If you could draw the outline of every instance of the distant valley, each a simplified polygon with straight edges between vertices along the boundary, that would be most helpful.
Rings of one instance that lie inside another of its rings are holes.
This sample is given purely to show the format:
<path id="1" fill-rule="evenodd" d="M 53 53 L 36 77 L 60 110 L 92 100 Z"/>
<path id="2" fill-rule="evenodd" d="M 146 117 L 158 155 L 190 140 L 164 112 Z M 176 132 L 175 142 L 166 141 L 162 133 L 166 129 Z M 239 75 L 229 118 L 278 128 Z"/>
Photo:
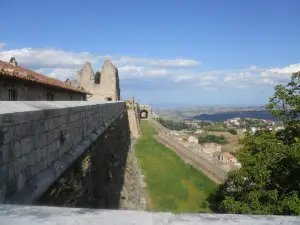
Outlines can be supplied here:
<path id="1" fill-rule="evenodd" d="M 192 117 L 191 119 L 195 120 L 199 120 L 218 121 L 223 121 L 225 120 L 239 117 L 240 118 L 252 118 L 261 119 L 277 121 L 276 117 L 272 116 L 267 110 L 254 110 L 256 111 L 250 110 L 252 111 L 239 111 L 227 112 L 223 112 L 212 114 L 201 114 L 197 116 Z"/>
<path id="2" fill-rule="evenodd" d="M 171 119 L 180 120 L 210 120 L 214 121 L 223 120 L 228 118 L 241 117 L 248 117 L 252 118 L 256 117 L 270 120 L 276 119 L 270 115 L 266 110 L 264 106 L 239 107 L 232 107 L 228 106 L 218 107 L 203 107 L 200 106 L 196 107 L 184 107 L 162 108 L 157 108 L 153 110 L 163 117 Z"/>

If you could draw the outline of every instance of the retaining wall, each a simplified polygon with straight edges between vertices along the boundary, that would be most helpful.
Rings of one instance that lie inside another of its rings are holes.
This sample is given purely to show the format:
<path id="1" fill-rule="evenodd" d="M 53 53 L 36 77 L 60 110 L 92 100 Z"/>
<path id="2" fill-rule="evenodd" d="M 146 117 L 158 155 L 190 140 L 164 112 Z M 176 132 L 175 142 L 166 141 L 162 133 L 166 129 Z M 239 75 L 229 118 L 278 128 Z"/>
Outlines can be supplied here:
<path id="1" fill-rule="evenodd" d="M 0 203 L 24 203 L 29 204 L 33 202 L 75 161 L 105 130 L 122 112 L 126 111 L 125 102 L 89 102 L 83 101 L 79 102 L 71 101 L 65 102 L 61 101 L 57 102 L 53 101 L 31 102 L 8 102 L 2 101 L 0 104 Z"/>

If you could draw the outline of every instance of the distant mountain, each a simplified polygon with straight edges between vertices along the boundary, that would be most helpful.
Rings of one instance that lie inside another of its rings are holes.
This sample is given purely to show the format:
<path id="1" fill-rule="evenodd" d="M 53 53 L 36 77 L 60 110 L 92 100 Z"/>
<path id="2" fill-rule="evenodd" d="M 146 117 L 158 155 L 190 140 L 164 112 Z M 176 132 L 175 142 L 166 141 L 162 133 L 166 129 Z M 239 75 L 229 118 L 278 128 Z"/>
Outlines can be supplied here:
<path id="1" fill-rule="evenodd" d="M 192 117 L 192 119 L 199 120 L 219 121 L 223 121 L 225 120 L 239 117 L 240 118 L 252 118 L 261 119 L 277 121 L 277 118 L 273 116 L 266 110 L 260 110 L 258 111 L 239 111 L 227 112 L 223 112 L 212 114 L 203 114 L 196 116 Z"/>

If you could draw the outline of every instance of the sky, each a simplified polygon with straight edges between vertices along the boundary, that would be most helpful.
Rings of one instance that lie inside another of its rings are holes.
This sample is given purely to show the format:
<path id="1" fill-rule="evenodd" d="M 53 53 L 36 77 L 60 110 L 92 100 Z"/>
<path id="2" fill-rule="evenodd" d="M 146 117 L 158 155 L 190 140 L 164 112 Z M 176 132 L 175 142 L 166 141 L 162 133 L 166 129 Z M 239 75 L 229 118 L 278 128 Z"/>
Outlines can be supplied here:
<path id="1" fill-rule="evenodd" d="M 87 61 L 91 62 L 94 71 L 100 70 L 104 60 L 109 59 L 118 67 L 122 99 L 127 99 L 132 95 L 141 104 L 149 104 L 160 106 L 178 106 L 211 105 L 228 106 L 265 105 L 274 91 L 275 84 L 287 84 L 292 72 L 300 71 L 300 22 L 299 18 L 300 0 L 294 0 L 157 0 L 112 0 L 108 1 L 96 0 L 53 0 L 49 1 L 23 0 L 1 0 L 0 15 L 0 60 L 7 61 L 13 56 L 17 59 L 19 65 L 64 81 L 68 78 L 75 78 L 77 72 Z"/>

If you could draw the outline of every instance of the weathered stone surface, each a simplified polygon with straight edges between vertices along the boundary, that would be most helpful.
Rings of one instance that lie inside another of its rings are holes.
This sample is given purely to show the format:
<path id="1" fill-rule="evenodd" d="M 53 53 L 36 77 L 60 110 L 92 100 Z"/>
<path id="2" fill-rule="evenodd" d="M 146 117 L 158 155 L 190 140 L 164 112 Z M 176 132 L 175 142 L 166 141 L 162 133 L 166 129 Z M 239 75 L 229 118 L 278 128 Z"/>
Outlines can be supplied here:
<path id="1" fill-rule="evenodd" d="M 45 191 L 60 174 L 53 174 L 50 169 L 57 161 L 62 160 L 70 150 L 79 149 L 73 152 L 72 156 L 68 156 L 66 161 L 63 161 L 64 168 L 70 166 L 104 131 L 108 127 L 99 127 L 98 120 L 104 112 L 110 115 L 106 117 L 106 126 L 108 126 L 123 112 L 125 103 L 121 102 L 100 103 L 96 102 L 53 102 L 0 102 L 1 107 L 0 116 L 5 119 L 5 124 L 1 123 L 6 127 L 1 127 L 0 138 L 0 187 L 4 186 L 8 187 L 5 199 L 14 199 L 14 202 L 18 202 L 18 200 L 30 202 Z M 2 106 L 5 108 L 5 112 L 10 111 L 10 114 L 1 114 Z M 21 115 L 25 108 L 27 118 Z M 71 112 L 74 120 L 70 120 L 69 112 Z M 36 185 L 37 191 L 31 189 Z M 99 128 L 99 133 L 94 131 Z M 83 135 L 85 132 L 86 140 Z"/>
<path id="2" fill-rule="evenodd" d="M 135 210 L 146 210 L 146 194 L 145 189 L 144 189 L 146 185 L 143 179 L 143 177 L 140 168 L 138 167 L 137 160 L 135 154 L 135 148 L 134 150 L 135 143 L 134 139 L 132 139 L 131 144 L 130 151 L 129 149 L 126 165 L 126 167 L 124 179 L 124 183 L 121 194 L 120 207 L 120 209 Z"/>
<path id="3" fill-rule="evenodd" d="M 123 210 L 100 210 L 81 208 L 52 207 L 42 206 L 31 206 L 9 205 L 0 205 L 0 224 L 19 225 L 41 225 L 39 224 L 56 225 L 60 224 L 69 225 L 77 224 L 84 225 L 96 225 L 100 224 L 111 225 L 251 225 L 255 224 L 256 225 L 293 225 L 300 224 L 300 217 L 294 216 L 276 216 L 254 215 L 241 215 L 219 214 L 174 214 L 166 212 L 162 213 L 155 213 L 139 211 Z"/>
<path id="4" fill-rule="evenodd" d="M 120 101 L 120 89 L 119 84 L 118 69 L 114 66 L 110 60 L 105 60 L 102 67 L 100 83 L 95 83 L 94 74 L 92 67 L 90 62 L 85 63 L 82 69 L 77 72 L 77 80 L 73 82 L 76 86 L 80 86 L 92 94 L 93 95 L 87 99 L 92 101 L 96 100 L 109 101 Z"/>
<path id="5" fill-rule="evenodd" d="M 126 101 L 126 105 L 128 113 L 128 117 L 130 128 L 130 130 L 132 134 L 135 138 L 138 138 L 140 135 L 140 126 L 139 115 L 138 106 L 135 101 L 133 97 L 131 96 L 129 100 Z"/>

